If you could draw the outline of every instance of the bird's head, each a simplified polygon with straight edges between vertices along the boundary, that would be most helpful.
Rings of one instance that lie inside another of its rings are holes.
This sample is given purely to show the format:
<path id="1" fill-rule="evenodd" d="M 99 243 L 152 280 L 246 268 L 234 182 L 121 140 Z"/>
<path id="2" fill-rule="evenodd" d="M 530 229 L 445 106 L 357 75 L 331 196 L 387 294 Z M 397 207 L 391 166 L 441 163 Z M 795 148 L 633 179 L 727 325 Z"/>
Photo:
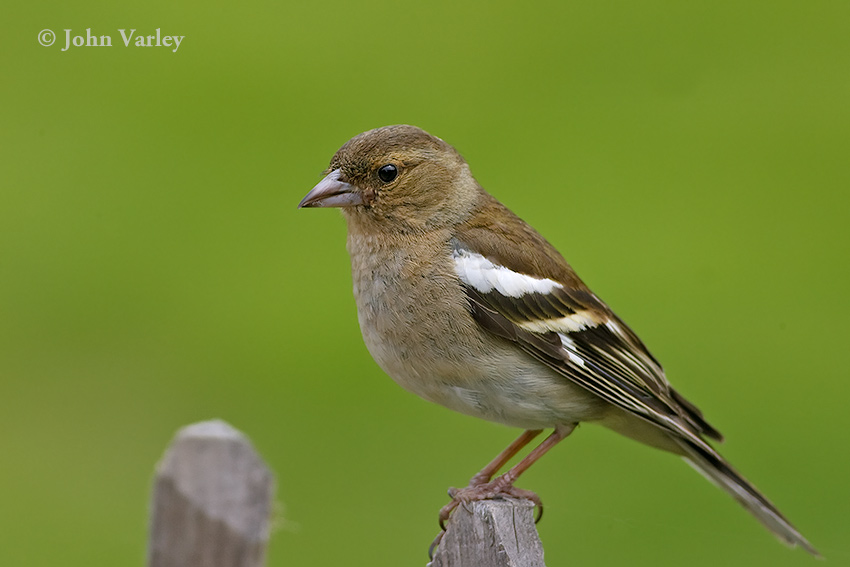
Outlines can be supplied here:
<path id="1" fill-rule="evenodd" d="M 344 144 L 333 157 L 323 179 L 300 202 L 299 207 L 340 207 L 350 223 L 367 223 L 379 229 L 407 232 L 430 229 L 458 222 L 472 208 L 480 191 L 465 161 L 453 147 L 419 128 L 407 125 L 394 125 L 371 130 L 358 135 Z"/>

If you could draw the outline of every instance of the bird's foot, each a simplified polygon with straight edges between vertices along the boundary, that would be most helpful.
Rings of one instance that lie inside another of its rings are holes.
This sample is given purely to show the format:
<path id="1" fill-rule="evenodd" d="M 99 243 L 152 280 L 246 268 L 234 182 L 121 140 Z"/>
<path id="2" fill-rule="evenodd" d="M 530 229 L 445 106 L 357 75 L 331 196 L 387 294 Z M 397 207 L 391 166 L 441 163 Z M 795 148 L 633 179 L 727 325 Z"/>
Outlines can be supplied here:
<path id="1" fill-rule="evenodd" d="M 517 488 L 503 475 L 490 482 L 482 482 L 474 476 L 469 486 L 459 489 L 450 487 L 448 494 L 453 500 L 441 509 L 439 515 L 439 525 L 445 531 L 445 524 L 456 507 L 462 506 L 469 511 L 468 505 L 475 501 L 504 498 L 506 497 L 531 500 L 539 510 L 535 522 L 539 522 L 542 516 L 543 508 L 542 502 L 538 495 L 531 491 Z"/>

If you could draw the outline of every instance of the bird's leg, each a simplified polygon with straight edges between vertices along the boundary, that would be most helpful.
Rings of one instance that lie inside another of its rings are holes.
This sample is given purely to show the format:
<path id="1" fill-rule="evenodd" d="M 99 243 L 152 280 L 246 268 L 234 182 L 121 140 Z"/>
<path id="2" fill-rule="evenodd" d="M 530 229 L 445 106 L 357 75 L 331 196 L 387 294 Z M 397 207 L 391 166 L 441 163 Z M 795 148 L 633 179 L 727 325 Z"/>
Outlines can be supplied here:
<path id="1" fill-rule="evenodd" d="M 477 486 L 489 482 L 494 475 L 514 456 L 531 441 L 543 431 L 541 430 L 527 430 L 479 472 L 470 479 L 469 486 Z"/>
<path id="2" fill-rule="evenodd" d="M 542 432 L 542 430 L 526 430 L 504 450 L 480 471 L 471 478 L 468 487 L 475 487 L 488 483 L 495 474 L 513 457 L 532 440 Z M 460 500 L 456 499 L 455 495 L 459 493 L 461 489 L 451 487 L 448 491 L 449 495 L 453 500 L 440 510 L 440 525 L 442 527 L 452 510 L 460 504 Z"/>
<path id="3" fill-rule="evenodd" d="M 503 494 L 514 495 L 512 491 L 534 494 L 529 491 L 524 491 L 513 487 L 513 484 L 522 473 L 526 471 L 529 467 L 553 447 L 562 440 L 572 433 L 577 424 L 570 424 L 556 426 L 555 430 L 523 459 L 513 467 L 490 483 L 497 494 Z M 535 495 L 533 499 L 539 506 L 539 499 Z M 518 497 L 528 497 L 519 495 Z"/>
<path id="4" fill-rule="evenodd" d="M 516 488 L 512 485 L 522 473 L 559 442 L 568 436 L 575 428 L 577 424 L 557 425 L 553 432 L 524 458 L 504 474 L 489 482 L 485 481 L 479 484 L 472 484 L 464 489 L 449 491 L 453 501 L 440 510 L 440 524 L 442 528 L 453 510 L 460 504 L 502 496 L 530 499 L 541 511 L 537 519 L 542 515 L 542 503 L 540 499 L 534 492 Z M 476 476 L 473 480 L 484 474 L 517 444 L 513 454 L 503 459 L 506 461 L 537 435 L 540 431 L 530 430 L 525 433 Z"/>
<path id="5" fill-rule="evenodd" d="M 558 425 L 552 433 L 523 459 L 507 472 L 496 479 L 493 484 L 500 484 L 504 486 L 512 485 L 515 480 L 535 462 L 558 443 L 572 433 L 577 424 L 569 424 L 567 425 Z"/>

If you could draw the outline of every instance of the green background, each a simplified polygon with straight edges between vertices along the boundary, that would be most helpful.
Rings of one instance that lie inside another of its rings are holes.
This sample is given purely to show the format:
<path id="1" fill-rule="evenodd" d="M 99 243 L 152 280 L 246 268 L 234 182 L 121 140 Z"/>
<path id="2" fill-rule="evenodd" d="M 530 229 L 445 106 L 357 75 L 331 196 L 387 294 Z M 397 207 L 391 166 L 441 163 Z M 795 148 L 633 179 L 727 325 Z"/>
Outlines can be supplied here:
<path id="1" fill-rule="evenodd" d="M 392 123 L 414 123 L 453 144 L 465 155 L 481 184 L 553 241 L 588 284 L 642 336 L 679 390 L 695 401 L 728 439 L 722 452 L 778 505 L 833 565 L 850 565 L 847 368 L 850 81 L 850 4 L 843 2 L 558 2 L 540 3 L 372 2 L 187 4 L 159 0 L 130 7 L 106 2 L 6 5 L 0 62 L 0 565 L 141 566 L 145 556 L 148 498 L 154 466 L 177 427 L 218 416 L 247 433 L 277 474 L 279 506 L 268 565 L 424 565 L 447 486 L 461 485 L 519 432 L 434 407 L 401 390 L 372 362 L 359 337 L 344 242 L 345 224 L 336 211 L 295 209 L 341 143 L 363 130 Z M 731 500 L 677 459 L 588 425 L 533 467 L 518 485 L 539 491 L 548 508 L 539 527 L 549 565 L 811 565 L 806 553 L 785 549 Z M 179 49 L 123 47 L 118 28 L 154 33 L 186 35 Z M 113 47 L 60 49 L 65 29 L 113 36 Z M 47 27 L 61 35 L 52 47 L 39 46 L 36 35 Z"/>

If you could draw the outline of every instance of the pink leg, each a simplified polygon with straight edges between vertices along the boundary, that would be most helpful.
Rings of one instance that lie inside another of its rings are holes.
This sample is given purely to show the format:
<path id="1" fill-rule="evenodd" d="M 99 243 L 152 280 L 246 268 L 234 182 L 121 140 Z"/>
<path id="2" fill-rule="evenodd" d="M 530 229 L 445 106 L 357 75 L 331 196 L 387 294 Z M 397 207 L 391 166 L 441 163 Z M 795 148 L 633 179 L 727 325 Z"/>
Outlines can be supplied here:
<path id="1" fill-rule="evenodd" d="M 497 473 L 504 465 L 524 447 L 538 435 L 543 431 L 541 430 L 527 430 L 492 461 L 473 477 L 470 481 L 469 486 L 475 486 L 489 482 L 493 475 Z"/>
<path id="2" fill-rule="evenodd" d="M 517 478 L 531 466 L 535 462 L 558 443 L 569 435 L 575 428 L 577 424 L 571 424 L 567 426 L 557 426 L 551 435 L 548 437 L 533 450 L 523 459 L 508 471 L 499 477 L 492 483 L 497 487 L 505 488 L 513 485 Z"/>
<path id="3" fill-rule="evenodd" d="M 474 476 L 468 487 L 458 490 L 450 490 L 452 501 L 440 510 L 440 524 L 442 528 L 450 514 L 459 504 L 480 500 L 491 499 L 498 496 L 508 496 L 532 500 L 542 511 L 542 504 L 538 496 L 533 492 L 516 488 L 512 485 L 522 473 L 554 446 L 569 435 L 575 428 L 577 424 L 557 425 L 555 430 L 523 459 L 508 471 L 491 482 L 486 481 L 517 452 L 541 431 L 528 430 L 492 462 L 485 467 L 481 472 Z"/>

